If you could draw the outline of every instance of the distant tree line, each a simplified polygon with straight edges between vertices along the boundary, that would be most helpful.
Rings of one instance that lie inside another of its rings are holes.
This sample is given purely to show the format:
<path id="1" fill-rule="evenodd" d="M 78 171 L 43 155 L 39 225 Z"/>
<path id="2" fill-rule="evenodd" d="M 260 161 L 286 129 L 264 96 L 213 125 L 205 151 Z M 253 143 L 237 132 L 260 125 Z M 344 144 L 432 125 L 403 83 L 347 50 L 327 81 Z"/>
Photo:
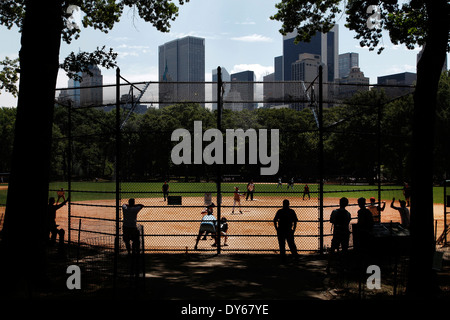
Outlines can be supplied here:
<path id="1" fill-rule="evenodd" d="M 323 115 L 324 137 L 324 172 L 326 179 L 340 181 L 359 179 L 371 183 L 376 181 L 379 158 L 383 177 L 387 182 L 400 183 L 410 180 L 411 160 L 411 131 L 413 101 L 411 94 L 391 101 L 381 88 L 356 94 L 343 104 L 325 109 Z M 174 165 L 171 160 L 171 149 L 178 143 L 170 141 L 174 129 L 185 128 L 192 132 L 194 120 L 202 121 L 203 130 L 217 127 L 216 112 L 203 108 L 196 104 L 177 104 L 160 109 L 149 108 L 145 114 L 132 114 L 121 130 L 121 164 L 120 175 L 123 180 L 162 180 L 170 177 L 214 180 L 217 171 L 215 165 Z M 302 180 L 315 181 L 318 176 L 318 130 L 312 111 L 307 108 L 301 111 L 286 108 L 278 109 L 261 108 L 253 111 L 239 111 L 223 110 L 222 129 L 280 129 L 280 169 L 277 176 L 262 178 L 275 181 L 279 176 L 287 178 L 295 177 L 297 181 Z M 85 109 L 72 109 L 70 126 L 72 139 L 72 179 L 114 179 L 116 154 L 115 133 L 115 112 L 106 112 L 97 108 Z M 435 179 L 438 183 L 445 177 L 450 161 L 450 84 L 449 73 L 445 72 L 441 78 L 438 96 L 438 106 L 435 143 Z M 51 178 L 55 180 L 67 180 L 69 160 L 68 138 L 69 126 L 68 107 L 56 106 L 53 127 Z M 16 110 L 12 108 L 0 108 L 0 172 L 9 172 L 13 140 L 13 130 Z M 222 174 L 238 175 L 246 179 L 258 179 L 261 164 L 250 164 L 222 165 Z M 202 142 L 204 147 L 211 142 Z M 126 109 L 121 117 L 125 119 Z"/>

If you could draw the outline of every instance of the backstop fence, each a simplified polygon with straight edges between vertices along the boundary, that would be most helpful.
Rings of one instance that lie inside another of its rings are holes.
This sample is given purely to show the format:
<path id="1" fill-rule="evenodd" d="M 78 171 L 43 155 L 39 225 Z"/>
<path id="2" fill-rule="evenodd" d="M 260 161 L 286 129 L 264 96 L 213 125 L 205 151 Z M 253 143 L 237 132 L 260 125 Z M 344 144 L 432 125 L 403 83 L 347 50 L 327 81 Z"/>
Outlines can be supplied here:
<path id="1" fill-rule="evenodd" d="M 59 215 L 57 224 L 67 229 L 68 242 L 89 242 L 94 238 L 113 237 L 116 253 L 123 252 L 122 207 L 131 198 L 144 206 L 137 216 L 137 221 L 142 227 L 143 248 L 147 252 L 277 252 L 279 248 L 273 219 L 285 199 L 290 200 L 290 207 L 295 210 L 298 220 L 294 238 L 299 252 L 323 252 L 331 244 L 332 226 L 329 222 L 331 211 L 339 207 L 339 198 L 345 196 L 350 200 L 349 210 L 355 220 L 358 208 L 355 199 L 375 197 L 378 204 L 384 199 L 404 198 L 402 187 L 389 184 L 394 178 L 392 167 L 402 171 L 402 154 L 392 154 L 391 150 L 408 143 L 407 137 L 384 129 L 383 108 L 395 99 L 405 99 L 414 88 L 407 86 L 386 86 L 383 91 L 377 86 L 366 84 L 333 84 L 322 82 L 321 71 L 313 81 L 269 82 L 224 80 L 219 67 L 216 82 L 148 82 L 130 83 L 117 71 L 116 84 L 97 86 L 79 86 L 59 90 L 55 119 L 52 173 L 51 195 L 68 198 L 67 217 Z M 221 241 L 212 240 L 211 234 L 199 236 L 199 228 L 207 206 L 212 203 L 215 218 L 225 224 L 218 224 Z"/>

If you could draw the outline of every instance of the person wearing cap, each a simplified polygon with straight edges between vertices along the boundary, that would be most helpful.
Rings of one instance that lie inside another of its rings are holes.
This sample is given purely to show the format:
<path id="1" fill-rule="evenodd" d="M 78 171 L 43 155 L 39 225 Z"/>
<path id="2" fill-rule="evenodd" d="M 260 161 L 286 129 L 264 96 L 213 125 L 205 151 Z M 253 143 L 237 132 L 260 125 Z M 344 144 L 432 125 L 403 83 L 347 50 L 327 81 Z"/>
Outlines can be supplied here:
<path id="1" fill-rule="evenodd" d="M 202 235 L 207 233 L 211 233 L 215 241 L 216 242 L 212 245 L 217 247 L 216 226 L 216 218 L 214 217 L 212 208 L 216 206 L 213 202 L 207 207 L 211 209 L 209 210 L 208 210 L 207 214 L 203 216 L 200 226 L 199 232 L 196 241 L 194 248 L 196 250 L 198 250 L 198 243 Z"/>
<path id="2" fill-rule="evenodd" d="M 375 197 L 371 197 L 369 206 L 367 208 L 371 211 L 373 218 L 373 222 L 376 223 L 381 223 L 381 212 L 384 211 L 386 203 L 384 201 L 382 206 L 378 205 L 378 207 L 375 202 L 376 201 Z"/>

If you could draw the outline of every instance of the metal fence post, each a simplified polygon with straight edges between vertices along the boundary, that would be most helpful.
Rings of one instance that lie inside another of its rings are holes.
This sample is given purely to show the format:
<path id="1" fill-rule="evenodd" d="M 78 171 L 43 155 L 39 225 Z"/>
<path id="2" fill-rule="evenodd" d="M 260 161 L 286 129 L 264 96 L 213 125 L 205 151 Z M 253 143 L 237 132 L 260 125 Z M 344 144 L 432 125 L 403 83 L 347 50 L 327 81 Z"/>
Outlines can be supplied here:
<path id="1" fill-rule="evenodd" d="M 323 183 L 324 157 L 323 134 L 323 74 L 322 76 L 323 67 L 319 66 L 319 113 L 318 117 L 319 127 L 319 253 L 323 254 L 324 239 L 323 224 Z"/>
<path id="2" fill-rule="evenodd" d="M 71 239 L 71 193 L 72 187 L 71 183 L 72 175 L 72 101 L 70 100 L 67 102 L 69 103 L 68 108 L 68 167 L 67 171 L 68 179 L 68 200 L 69 198 L 68 205 L 68 246 L 70 249 Z"/>
<path id="3" fill-rule="evenodd" d="M 221 232 L 220 228 L 221 212 L 221 202 L 222 198 L 221 191 L 221 165 L 217 163 L 217 179 L 216 177 L 217 185 L 217 229 L 216 236 L 219 241 L 216 241 L 217 247 L 217 254 L 221 254 Z M 222 85 L 223 87 L 221 69 L 220 65 L 217 69 L 217 129 L 222 131 L 221 125 L 222 119 Z"/>
<path id="4" fill-rule="evenodd" d="M 116 226 L 114 249 L 114 260 L 113 283 L 113 287 L 114 293 L 116 289 L 117 271 L 118 265 L 119 243 L 119 234 L 120 204 L 120 177 L 119 173 L 120 169 L 120 113 L 120 70 L 121 69 L 117 68 L 116 73 L 116 138 L 116 154 L 115 175 L 116 185 L 115 183 L 116 201 L 116 216 L 115 220 Z"/>

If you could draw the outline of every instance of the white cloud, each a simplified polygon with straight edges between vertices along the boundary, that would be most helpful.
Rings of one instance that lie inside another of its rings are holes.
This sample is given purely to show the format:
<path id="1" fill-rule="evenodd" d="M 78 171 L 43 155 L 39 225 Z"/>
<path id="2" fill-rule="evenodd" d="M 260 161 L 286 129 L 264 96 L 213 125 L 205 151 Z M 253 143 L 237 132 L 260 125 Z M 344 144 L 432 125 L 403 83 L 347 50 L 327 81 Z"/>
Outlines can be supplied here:
<path id="1" fill-rule="evenodd" d="M 245 19 L 247 20 L 243 22 L 235 22 L 235 24 L 240 25 L 253 25 L 257 24 L 253 21 L 249 19 Z"/>
<path id="2" fill-rule="evenodd" d="M 149 47 L 150 46 L 136 45 L 132 45 L 122 44 L 117 47 L 119 48 L 124 48 L 140 50 L 144 49 L 148 49 Z"/>
<path id="3" fill-rule="evenodd" d="M 151 53 L 150 47 L 149 46 L 141 45 L 132 45 L 122 44 L 117 47 L 116 53 L 117 51 L 118 55 L 118 58 L 134 57 L 138 57 L 142 52 L 144 54 Z"/>
<path id="4" fill-rule="evenodd" d="M 135 52 L 126 51 L 124 52 L 117 51 L 118 57 L 119 58 L 125 58 L 129 56 L 135 57 L 139 56 L 139 54 Z"/>
<path id="5" fill-rule="evenodd" d="M 244 36 L 238 37 L 233 37 L 230 39 L 236 41 L 249 42 L 272 42 L 273 40 L 272 38 L 257 34 L 253 34 L 251 35 Z"/>
<path id="6" fill-rule="evenodd" d="M 404 64 L 402 65 L 393 65 L 384 72 L 387 74 L 391 74 L 407 72 L 416 72 L 416 66 L 414 65 Z"/>

